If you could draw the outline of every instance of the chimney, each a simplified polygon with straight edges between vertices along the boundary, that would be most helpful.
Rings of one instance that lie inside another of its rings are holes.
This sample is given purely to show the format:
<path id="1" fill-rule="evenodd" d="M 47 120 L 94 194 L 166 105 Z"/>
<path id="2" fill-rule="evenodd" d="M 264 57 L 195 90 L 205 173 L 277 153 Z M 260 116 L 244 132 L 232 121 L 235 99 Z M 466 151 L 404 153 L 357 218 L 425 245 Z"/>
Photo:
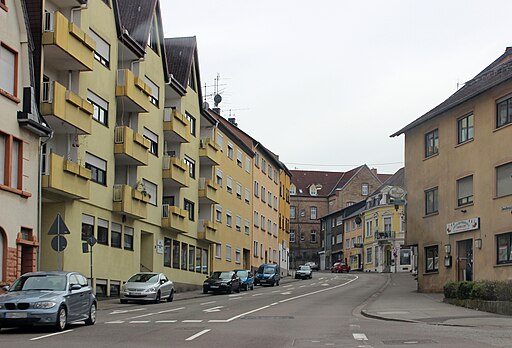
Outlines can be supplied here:
<path id="1" fill-rule="evenodd" d="M 377 176 L 377 169 L 375 168 L 371 168 L 372 173 L 376 176 Z"/>
<path id="2" fill-rule="evenodd" d="M 236 119 L 237 118 L 231 117 L 227 119 L 229 120 L 228 121 L 235 126 L 237 126 Z"/>

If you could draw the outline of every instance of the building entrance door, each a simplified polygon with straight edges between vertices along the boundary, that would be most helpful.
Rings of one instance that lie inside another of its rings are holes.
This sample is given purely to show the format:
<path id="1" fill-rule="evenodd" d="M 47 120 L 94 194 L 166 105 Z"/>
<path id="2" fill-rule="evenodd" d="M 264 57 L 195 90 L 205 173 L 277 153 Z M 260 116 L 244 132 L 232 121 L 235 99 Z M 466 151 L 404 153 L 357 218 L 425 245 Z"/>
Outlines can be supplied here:
<path id="1" fill-rule="evenodd" d="M 459 241 L 457 243 L 457 267 L 458 281 L 473 281 L 473 242 L 471 238 L 467 240 Z"/>

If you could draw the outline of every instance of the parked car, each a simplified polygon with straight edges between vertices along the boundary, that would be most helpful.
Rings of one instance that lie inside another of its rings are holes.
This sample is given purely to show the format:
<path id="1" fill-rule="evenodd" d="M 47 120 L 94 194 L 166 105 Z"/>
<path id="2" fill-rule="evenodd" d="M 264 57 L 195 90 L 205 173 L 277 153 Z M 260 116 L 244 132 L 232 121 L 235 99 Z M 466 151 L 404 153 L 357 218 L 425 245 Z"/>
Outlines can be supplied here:
<path id="1" fill-rule="evenodd" d="M 173 301 L 175 291 L 173 282 L 169 280 L 165 274 L 152 272 L 140 272 L 131 276 L 122 287 L 120 301 L 122 303 L 128 303 L 128 301 L 150 301 L 158 304 L 162 299 L 166 299 L 169 303 Z"/>
<path id="2" fill-rule="evenodd" d="M 331 272 L 333 273 L 337 273 L 350 272 L 351 269 L 349 265 L 348 265 L 343 262 L 336 262 L 331 268 Z"/>
<path id="3" fill-rule="evenodd" d="M 4 287 L 7 293 L 0 295 L 0 327 L 10 327 L 40 325 L 47 325 L 52 326 L 58 331 L 63 331 L 69 322 L 84 321 L 86 325 L 92 325 L 96 322 L 97 302 L 94 294 L 85 276 L 77 272 L 56 272 L 35 272 L 27 273 L 15 280 L 11 287 Z"/>
<path id="4" fill-rule="evenodd" d="M 235 271 L 215 271 L 212 275 L 205 280 L 203 284 L 203 293 L 205 294 L 210 291 L 217 292 L 225 292 L 229 294 L 234 291 L 239 293 L 241 288 L 241 284 L 239 276 L 237 275 Z"/>
<path id="5" fill-rule="evenodd" d="M 299 266 L 295 273 L 295 279 L 311 279 L 312 277 L 312 272 L 313 274 L 311 267 L 307 265 L 303 265 Z"/>
<path id="6" fill-rule="evenodd" d="M 280 269 L 279 265 L 273 264 L 261 264 L 256 272 L 255 280 L 254 281 L 255 285 L 269 284 L 272 286 L 276 285 L 279 286 L 280 278 Z"/>
<path id="7" fill-rule="evenodd" d="M 305 264 L 306 266 L 310 266 L 311 270 L 316 271 L 320 270 L 319 269 L 319 265 L 317 263 L 310 261 L 312 262 L 306 262 Z"/>
<path id="8" fill-rule="evenodd" d="M 250 289 L 250 290 L 254 290 L 254 277 L 251 271 L 250 270 L 246 270 L 238 269 L 239 270 L 234 270 L 239 278 L 240 278 L 241 289 L 243 289 L 247 291 Z"/>

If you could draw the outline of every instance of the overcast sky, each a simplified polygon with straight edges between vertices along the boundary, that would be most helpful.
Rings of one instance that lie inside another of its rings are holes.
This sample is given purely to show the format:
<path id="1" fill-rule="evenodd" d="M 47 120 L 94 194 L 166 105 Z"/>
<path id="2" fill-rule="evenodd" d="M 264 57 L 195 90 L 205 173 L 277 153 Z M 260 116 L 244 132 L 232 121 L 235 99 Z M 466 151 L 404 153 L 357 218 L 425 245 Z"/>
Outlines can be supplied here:
<path id="1" fill-rule="evenodd" d="M 393 173 L 404 164 L 404 135 L 393 138 L 389 136 L 440 103 L 504 52 L 505 48 L 512 44 L 512 32 L 510 24 L 512 1 L 428 0 L 417 1 L 271 0 L 248 1 L 240 0 L 161 0 L 165 37 L 197 36 L 203 93 L 206 83 L 206 95 L 212 94 L 216 75 L 220 74 L 219 89 L 223 98 L 220 106 L 224 117 L 235 117 L 239 127 L 279 156 L 289 169 L 304 169 L 344 171 L 364 163 L 384 173 Z"/>

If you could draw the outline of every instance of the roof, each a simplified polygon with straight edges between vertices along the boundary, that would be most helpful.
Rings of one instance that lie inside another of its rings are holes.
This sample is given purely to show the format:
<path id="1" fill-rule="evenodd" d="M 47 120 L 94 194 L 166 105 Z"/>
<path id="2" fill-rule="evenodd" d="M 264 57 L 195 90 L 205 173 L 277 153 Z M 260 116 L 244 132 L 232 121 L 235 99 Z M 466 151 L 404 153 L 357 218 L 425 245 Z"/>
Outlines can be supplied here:
<path id="1" fill-rule="evenodd" d="M 378 187 L 370 196 L 371 196 L 381 191 L 384 187 L 391 186 L 398 186 L 402 188 L 405 188 L 405 172 L 404 167 L 402 167 L 396 172 L 387 179 L 389 180 L 384 181 L 381 186 Z"/>
<path id="2" fill-rule="evenodd" d="M 414 121 L 391 135 L 391 137 L 397 136 L 427 121 L 432 119 L 457 106 L 512 78 L 512 47 L 507 47 L 504 53 L 462 87 L 443 102 Z"/>
<path id="3" fill-rule="evenodd" d="M 197 45 L 196 36 L 191 37 L 169 38 L 165 38 L 165 48 L 167 56 L 167 64 L 173 78 L 182 88 L 186 90 Z"/>
<path id="4" fill-rule="evenodd" d="M 291 182 L 296 188 L 295 196 L 309 196 L 309 187 L 314 184 L 318 185 L 318 184 L 323 186 L 318 192 L 317 196 L 324 197 L 328 197 L 336 187 L 338 183 L 345 173 L 341 172 L 319 171 L 306 170 L 290 170 L 292 177 Z"/>
<path id="5" fill-rule="evenodd" d="M 339 215 L 341 213 L 344 219 L 350 218 L 356 216 L 365 209 L 366 205 L 366 200 L 362 200 L 350 206 L 349 206 L 325 215 L 320 218 L 321 220 L 325 220 L 326 218 Z"/>

